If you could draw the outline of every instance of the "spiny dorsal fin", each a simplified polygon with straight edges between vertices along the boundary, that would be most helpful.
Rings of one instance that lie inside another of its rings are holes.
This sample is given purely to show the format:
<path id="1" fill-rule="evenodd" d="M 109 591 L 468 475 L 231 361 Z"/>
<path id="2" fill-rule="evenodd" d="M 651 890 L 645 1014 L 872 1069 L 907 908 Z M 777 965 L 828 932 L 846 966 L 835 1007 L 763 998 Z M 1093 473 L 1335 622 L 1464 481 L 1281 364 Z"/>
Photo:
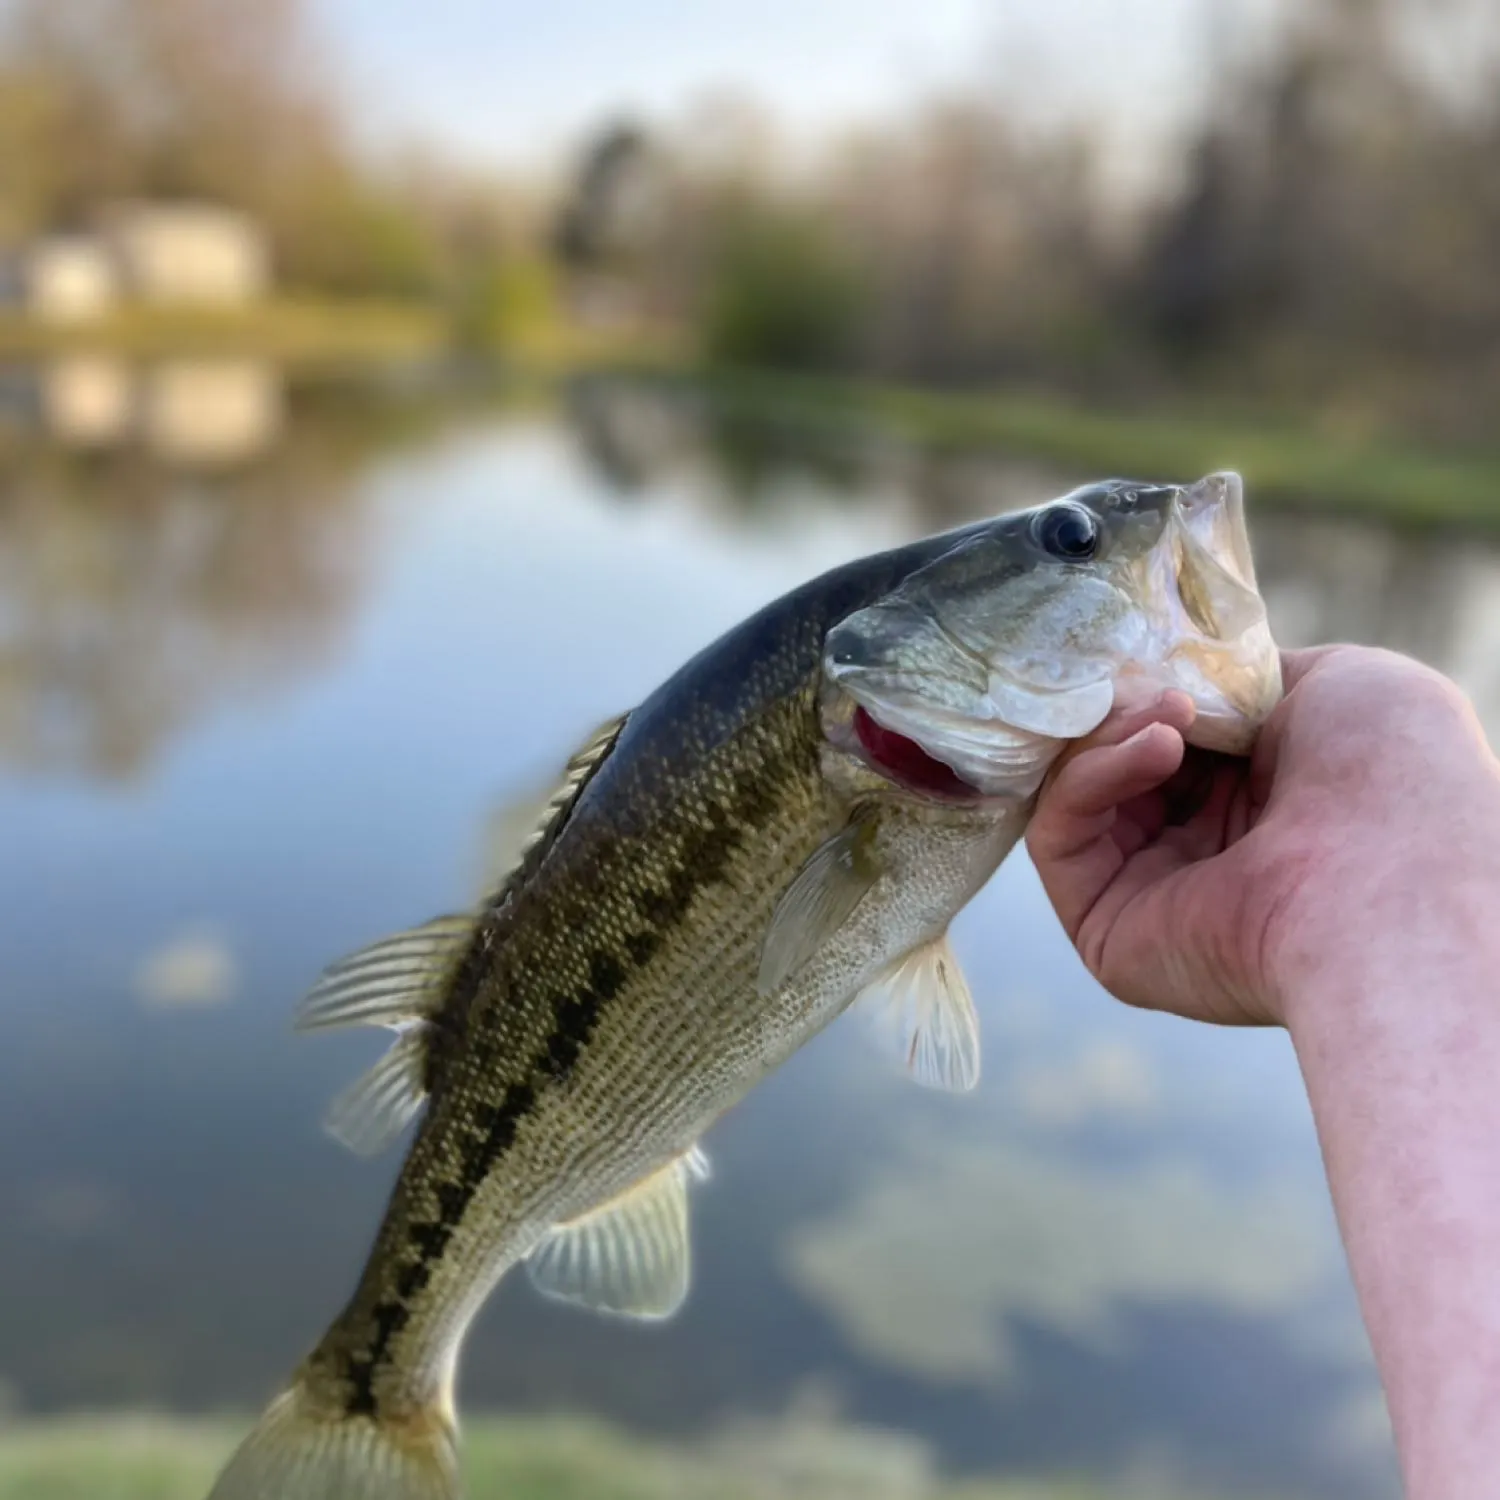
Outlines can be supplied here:
<path id="1" fill-rule="evenodd" d="M 300 1031 L 331 1029 L 356 1024 L 400 1026 L 430 1018 L 440 1005 L 445 983 L 473 934 L 478 920 L 474 914 L 449 914 L 379 940 L 329 966 L 300 1005 L 295 1024 Z M 614 744 L 626 719 L 622 715 L 599 730 L 569 761 L 563 781 L 550 798 L 536 828 L 527 839 L 516 864 L 487 906 L 499 906 L 514 886 L 528 875 L 557 834 L 585 785 Z"/>
<path id="2" fill-rule="evenodd" d="M 674 1313 L 686 1297 L 690 1278 L 690 1249 L 687 1195 L 688 1182 L 708 1176 L 707 1160 L 696 1145 L 626 1191 L 580 1218 L 553 1227 L 527 1260 L 531 1281 L 547 1296 L 612 1313 L 644 1319 L 662 1319 Z"/>
<path id="3" fill-rule="evenodd" d="M 627 712 L 604 723 L 568 760 L 562 780 L 547 799 L 532 830 L 522 842 L 514 864 L 498 883 L 485 905 L 491 911 L 503 906 L 513 892 L 531 876 L 560 834 L 584 789 L 613 749 L 629 717 Z"/>
<path id="4" fill-rule="evenodd" d="M 926 1087 L 965 1093 L 977 1084 L 980 1071 L 980 1043 L 978 1019 L 969 989 L 945 933 L 907 953 L 861 993 L 856 1003 L 873 1015 L 879 1029 L 914 1080 Z"/>
<path id="5" fill-rule="evenodd" d="M 372 1068 L 336 1098 L 324 1123 L 331 1134 L 362 1155 L 378 1152 L 394 1138 L 420 1108 L 427 1094 L 429 1021 L 441 1009 L 451 976 L 473 938 L 479 919 L 474 914 L 444 915 L 419 927 L 381 939 L 328 967 L 302 1002 L 295 1023 L 298 1030 L 313 1031 L 362 1024 L 386 1026 L 401 1032 L 400 1038 Z M 516 865 L 487 904 L 494 911 L 537 867 L 564 825 L 581 792 L 614 745 L 626 719 L 622 715 L 601 728 L 568 762 L 563 781 L 548 801 L 538 825 L 525 844 Z"/>

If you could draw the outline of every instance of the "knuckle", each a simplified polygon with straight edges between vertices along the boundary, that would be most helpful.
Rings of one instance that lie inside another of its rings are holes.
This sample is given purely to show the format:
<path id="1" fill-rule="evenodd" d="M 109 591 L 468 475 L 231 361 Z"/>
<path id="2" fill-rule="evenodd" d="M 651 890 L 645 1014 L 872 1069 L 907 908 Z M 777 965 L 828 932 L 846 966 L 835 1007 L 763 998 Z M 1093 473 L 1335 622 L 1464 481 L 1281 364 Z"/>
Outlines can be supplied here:
<path id="1" fill-rule="evenodd" d="M 1102 965 L 1102 943 L 1090 935 L 1086 924 L 1071 935 L 1079 956 L 1085 967 L 1094 978 L 1103 982 Z"/>

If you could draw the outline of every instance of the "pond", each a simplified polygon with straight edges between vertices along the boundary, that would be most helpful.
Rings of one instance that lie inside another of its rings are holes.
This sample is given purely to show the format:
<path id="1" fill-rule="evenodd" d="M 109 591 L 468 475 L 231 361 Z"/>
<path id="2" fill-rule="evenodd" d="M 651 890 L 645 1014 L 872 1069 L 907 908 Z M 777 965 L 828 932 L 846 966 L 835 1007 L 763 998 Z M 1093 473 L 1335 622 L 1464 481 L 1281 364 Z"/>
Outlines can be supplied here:
<path id="1" fill-rule="evenodd" d="M 836 561 L 1060 490 L 1083 478 L 1000 457 L 942 460 L 881 441 L 793 445 L 656 390 L 596 381 L 549 400 L 436 377 L 344 388 L 288 387 L 260 371 L 252 395 L 219 399 L 277 413 L 262 442 L 166 449 L 123 423 L 71 447 L 15 374 L 0 465 L 0 967 L 7 999 L 0 1059 L 0 1400 L 15 1413 L 117 1406 L 245 1410 L 258 1406 L 335 1311 L 356 1273 L 399 1156 L 356 1161 L 319 1132 L 325 1102 L 380 1050 L 377 1036 L 293 1037 L 290 1009 L 324 962 L 374 937 L 473 900 L 494 876 L 570 747 L 754 606 Z M 694 1201 L 697 1282 L 684 1313 L 662 1327 L 603 1322 L 538 1300 L 520 1277 L 504 1284 L 470 1340 L 461 1383 L 465 1410 L 586 1411 L 667 1435 L 807 1412 L 912 1434 L 950 1471 L 1085 1475 L 1224 1493 L 1337 1498 L 1395 1493 L 1387 1428 L 1329 1208 L 1296 1064 L 1283 1035 L 1221 1033 L 1118 1008 L 1086 977 L 1017 854 L 955 930 L 985 1026 L 985 1079 L 973 1096 L 933 1096 L 897 1078 L 854 1017 L 834 1026 L 711 1133 L 714 1177 Z M 1366 525 L 1253 512 L 1251 525 L 1274 626 L 1285 644 L 1344 637 L 1400 646 L 1455 673 L 1500 727 L 1500 558 L 1463 536 L 1413 537 Z"/>

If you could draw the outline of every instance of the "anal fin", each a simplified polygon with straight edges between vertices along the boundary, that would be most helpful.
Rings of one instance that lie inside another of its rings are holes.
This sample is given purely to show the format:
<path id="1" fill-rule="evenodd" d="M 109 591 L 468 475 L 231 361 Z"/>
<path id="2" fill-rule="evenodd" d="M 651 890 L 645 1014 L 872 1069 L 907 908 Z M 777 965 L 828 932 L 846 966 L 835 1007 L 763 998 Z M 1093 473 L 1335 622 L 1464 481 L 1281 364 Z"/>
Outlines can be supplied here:
<path id="1" fill-rule="evenodd" d="M 424 1077 L 427 1027 L 418 1024 L 403 1032 L 375 1064 L 335 1098 L 325 1117 L 324 1126 L 332 1136 L 358 1155 L 375 1155 L 389 1145 L 421 1108 L 426 1094 Z"/>
<path id="2" fill-rule="evenodd" d="M 685 1299 L 690 1281 L 690 1244 L 687 1196 L 688 1182 L 707 1177 L 707 1160 L 695 1146 L 626 1191 L 579 1218 L 554 1226 L 528 1259 L 528 1271 L 534 1285 L 547 1296 L 598 1310 L 643 1319 L 663 1319 L 675 1312 Z"/>

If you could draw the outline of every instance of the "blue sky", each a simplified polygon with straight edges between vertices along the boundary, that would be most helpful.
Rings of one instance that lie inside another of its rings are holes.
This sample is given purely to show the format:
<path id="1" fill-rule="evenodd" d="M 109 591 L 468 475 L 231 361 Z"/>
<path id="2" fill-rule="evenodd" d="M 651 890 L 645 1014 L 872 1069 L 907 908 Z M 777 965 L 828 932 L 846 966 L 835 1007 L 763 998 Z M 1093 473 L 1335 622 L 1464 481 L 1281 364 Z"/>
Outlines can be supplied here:
<path id="1" fill-rule="evenodd" d="M 469 154 L 513 163 L 556 157 L 602 116 L 622 108 L 651 117 L 669 116 L 708 91 L 729 87 L 768 103 L 796 131 L 811 133 L 883 112 L 954 80 L 984 79 L 1016 93 L 1031 112 L 1098 111 L 1125 156 L 1177 121 L 1199 96 L 1202 82 L 1195 64 L 1210 10 L 1261 13 L 1276 0 L 529 0 L 317 0 L 325 31 L 351 74 L 369 131 L 376 137 L 412 134 Z"/>

